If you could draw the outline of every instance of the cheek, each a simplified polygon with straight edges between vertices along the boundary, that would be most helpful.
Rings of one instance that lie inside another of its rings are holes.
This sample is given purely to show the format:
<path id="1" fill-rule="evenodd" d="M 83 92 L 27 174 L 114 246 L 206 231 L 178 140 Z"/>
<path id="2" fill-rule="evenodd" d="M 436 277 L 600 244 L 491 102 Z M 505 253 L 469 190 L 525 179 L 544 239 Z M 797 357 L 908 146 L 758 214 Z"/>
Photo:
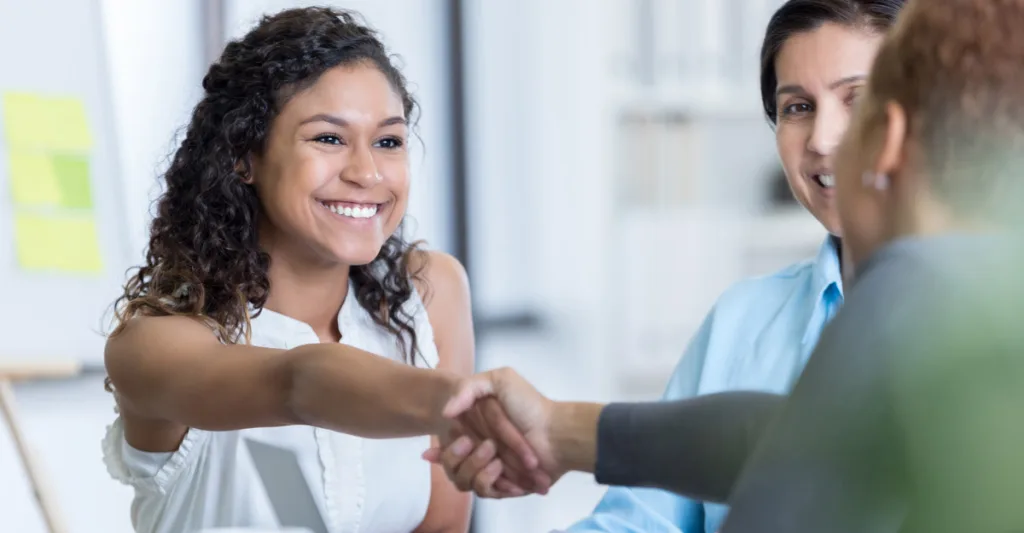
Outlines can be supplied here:
<path id="1" fill-rule="evenodd" d="M 384 183 L 393 198 L 393 208 L 392 212 L 389 216 L 388 225 L 391 231 L 400 223 L 407 209 L 410 190 L 410 182 L 408 168 L 406 167 L 400 168 L 396 168 L 386 174 L 387 177 Z"/>
<path id="2" fill-rule="evenodd" d="M 787 177 L 791 182 L 799 176 L 807 139 L 807 134 L 804 128 L 796 124 L 781 124 L 777 127 L 776 134 L 776 139 L 777 149 L 779 156 Z"/>
<path id="3" fill-rule="evenodd" d="M 316 195 L 316 191 L 329 179 L 331 170 L 324 162 L 312 158 L 304 160 L 296 160 L 269 170 L 259 180 L 260 202 L 274 223 L 294 225 L 301 224 L 301 220 L 308 216 L 310 203 Z"/>
<path id="4" fill-rule="evenodd" d="M 862 243 L 875 241 L 879 232 L 881 214 L 877 196 L 873 194 L 872 190 L 862 184 L 859 176 L 847 173 L 840 179 L 837 175 L 836 205 L 844 235 L 855 238 Z"/>

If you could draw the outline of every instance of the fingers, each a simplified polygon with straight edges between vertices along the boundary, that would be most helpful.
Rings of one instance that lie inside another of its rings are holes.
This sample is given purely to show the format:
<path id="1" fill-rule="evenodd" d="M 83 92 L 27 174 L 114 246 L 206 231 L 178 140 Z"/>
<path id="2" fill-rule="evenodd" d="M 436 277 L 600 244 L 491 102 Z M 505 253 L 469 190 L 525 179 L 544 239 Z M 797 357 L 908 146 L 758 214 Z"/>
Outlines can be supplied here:
<path id="1" fill-rule="evenodd" d="M 495 432 L 482 408 L 487 404 L 494 406 L 500 414 L 504 414 L 496 399 L 490 398 L 485 398 L 459 418 L 462 428 L 478 442 L 482 442 L 489 439 L 498 442 L 495 438 Z M 504 476 L 514 483 L 522 487 L 529 488 L 533 487 L 532 475 L 516 454 L 507 449 L 503 443 L 498 447 L 498 457 L 502 459 Z"/>
<path id="2" fill-rule="evenodd" d="M 497 499 L 523 496 L 532 492 L 523 486 L 509 479 L 500 459 L 492 459 L 485 467 L 472 477 L 472 489 L 480 497 Z M 424 452 L 423 457 L 432 463 L 444 466 L 447 474 L 460 490 L 465 490 L 456 479 L 456 473 L 465 470 L 464 476 L 468 477 L 472 474 L 473 467 L 461 452 L 465 450 L 463 441 L 456 450 L 451 445 L 446 451 L 438 447 L 433 447 Z M 482 452 L 480 457 L 472 460 L 477 465 L 484 461 L 487 454 Z M 493 443 L 488 441 L 488 445 L 491 449 L 485 451 L 493 451 Z M 447 453 L 446 460 L 441 458 Z"/>
<path id="3" fill-rule="evenodd" d="M 501 468 L 500 460 L 496 460 L 496 447 L 493 441 L 487 440 L 482 443 L 465 458 L 455 471 L 454 483 L 459 489 L 464 491 L 473 490 L 477 492 L 483 492 L 490 489 L 493 483 L 501 473 Z M 454 449 L 461 443 L 458 441 L 452 446 L 454 454 L 464 455 L 470 451 L 464 448 Z M 499 463 L 494 467 L 492 463 Z"/>
<path id="4" fill-rule="evenodd" d="M 524 470 L 532 470 L 538 467 L 539 461 L 536 454 L 520 431 L 511 421 L 497 400 L 489 398 L 482 401 L 480 407 L 491 431 L 490 437 L 495 439 L 502 444 L 503 450 L 513 452 L 512 454 L 502 453 L 502 458 L 508 464 L 520 463 Z"/>
<path id="5" fill-rule="evenodd" d="M 423 453 L 422 458 L 427 461 L 434 464 L 441 464 L 441 458 L 442 452 L 441 448 L 436 447 L 432 447 Z"/>
<path id="6" fill-rule="evenodd" d="M 473 490 L 477 495 L 487 498 L 495 498 L 499 497 L 493 486 L 500 476 L 503 470 L 503 466 L 500 459 L 493 459 L 488 463 L 473 476 L 471 480 Z M 483 449 L 482 445 L 479 449 Z"/>
<path id="7" fill-rule="evenodd" d="M 450 479 L 455 482 L 459 489 L 464 491 L 468 490 L 468 484 L 459 485 L 457 482 L 457 475 L 461 468 L 463 463 L 467 456 L 473 449 L 473 441 L 468 437 L 464 436 L 458 438 L 448 447 L 443 450 L 440 455 L 440 462 L 444 467 Z"/>
<path id="8" fill-rule="evenodd" d="M 523 488 L 513 483 L 506 478 L 500 477 L 494 482 L 494 491 L 498 494 L 497 498 L 512 497 L 518 497 L 526 495 L 527 491 Z"/>
<path id="9" fill-rule="evenodd" d="M 525 496 L 528 491 L 510 481 L 502 475 L 502 464 L 500 460 L 494 460 L 484 468 L 474 481 L 474 490 L 477 495 L 483 498 L 498 499 Z"/>

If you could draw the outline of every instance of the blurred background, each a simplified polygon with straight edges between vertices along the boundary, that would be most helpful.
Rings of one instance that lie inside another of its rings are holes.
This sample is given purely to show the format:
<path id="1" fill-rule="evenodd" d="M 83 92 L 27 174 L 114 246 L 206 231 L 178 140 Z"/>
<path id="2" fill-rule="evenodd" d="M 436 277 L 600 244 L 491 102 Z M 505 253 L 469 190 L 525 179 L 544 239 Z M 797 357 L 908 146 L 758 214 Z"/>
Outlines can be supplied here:
<path id="1" fill-rule="evenodd" d="M 410 232 L 465 262 L 474 291 L 479 369 L 512 365 L 555 399 L 604 400 L 657 398 L 694 331 L 720 292 L 740 278 L 766 273 L 816 253 L 825 231 L 792 201 L 775 154 L 773 134 L 761 110 L 758 88 L 759 46 L 768 17 L 782 0 L 351 0 L 320 3 L 358 10 L 398 55 L 423 110 L 414 160 Z M 0 145 L 0 323 L 0 361 L 77 361 L 84 371 L 69 379 L 19 382 L 14 388 L 23 429 L 72 533 L 129 533 L 131 491 L 109 479 L 100 458 L 100 440 L 114 416 L 112 398 L 102 388 L 102 314 L 118 293 L 125 268 L 139 261 L 146 241 L 151 200 L 161 191 L 157 180 L 200 93 L 203 73 L 227 40 L 241 35 L 263 14 L 310 3 L 292 0 L 0 0 L 0 110 L 6 129 Z M 548 496 L 476 504 L 475 532 L 542 532 L 565 527 L 589 512 L 604 490 L 585 476 L 570 476 Z M 46 531 L 8 431 L 0 424 L 0 530 L 21 533 Z M 54 170 L 57 181 L 78 183 L 78 193 L 55 193 L 27 178 L 35 157 L 20 147 L 42 145 L 80 163 L 81 172 Z M 22 118 L 54 112 L 81 117 L 81 125 L 58 120 L 52 131 Z M 43 251 L 26 249 L 26 241 L 45 244 Z"/>

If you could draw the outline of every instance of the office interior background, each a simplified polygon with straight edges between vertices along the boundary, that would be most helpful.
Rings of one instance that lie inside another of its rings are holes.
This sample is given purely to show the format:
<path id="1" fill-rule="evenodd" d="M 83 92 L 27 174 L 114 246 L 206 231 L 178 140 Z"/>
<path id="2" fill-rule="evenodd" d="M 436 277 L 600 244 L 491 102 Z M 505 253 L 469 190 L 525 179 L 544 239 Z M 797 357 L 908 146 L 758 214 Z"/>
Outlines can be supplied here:
<path id="1" fill-rule="evenodd" d="M 764 274 L 816 253 L 825 231 L 793 202 L 782 176 L 771 130 L 761 111 L 758 88 L 759 46 L 768 17 L 782 0 L 341 0 L 321 3 L 358 10 L 399 57 L 423 110 L 414 157 L 410 214 L 412 235 L 461 258 L 468 270 L 474 295 L 479 369 L 513 366 L 554 399 L 604 400 L 657 399 L 688 342 L 719 293 L 741 278 Z M 93 193 L 99 216 L 117 220 L 118 230 L 101 233 L 108 274 L 97 280 L 77 274 L 52 274 L 44 283 L 60 290 L 46 304 L 75 310 L 69 319 L 92 325 L 115 296 L 123 269 L 142 257 L 152 199 L 159 193 L 158 179 L 200 93 L 201 76 L 227 40 L 243 34 L 262 14 L 310 3 L 294 0 L 0 0 L 0 19 L 37 21 L 20 29 L 32 39 L 19 47 L 2 40 L 0 92 L 63 93 L 52 81 L 59 64 L 33 57 L 37 42 L 72 54 L 91 49 L 88 117 L 95 151 Z M 24 434 L 55 496 L 70 533 L 129 533 L 131 490 L 109 479 L 99 453 L 103 431 L 114 418 L 113 398 L 103 390 L 102 336 L 61 344 L 54 322 L 25 316 L 26 298 L 10 298 L 24 282 L 12 220 L 19 215 L 7 147 L 0 146 L 0 293 L 7 295 L 0 313 L 0 358 L 19 360 L 48 357 L 80 359 L 83 372 L 71 378 L 20 382 L 14 387 Z M 476 503 L 475 532 L 541 532 L 563 528 L 590 512 L 604 490 L 586 476 L 570 475 L 547 496 Z M 22 533 L 46 531 L 8 431 L 0 425 L 0 530 Z M 63 27 L 91 27 L 79 41 Z M 66 92 L 74 99 L 79 79 L 71 77 Z"/>

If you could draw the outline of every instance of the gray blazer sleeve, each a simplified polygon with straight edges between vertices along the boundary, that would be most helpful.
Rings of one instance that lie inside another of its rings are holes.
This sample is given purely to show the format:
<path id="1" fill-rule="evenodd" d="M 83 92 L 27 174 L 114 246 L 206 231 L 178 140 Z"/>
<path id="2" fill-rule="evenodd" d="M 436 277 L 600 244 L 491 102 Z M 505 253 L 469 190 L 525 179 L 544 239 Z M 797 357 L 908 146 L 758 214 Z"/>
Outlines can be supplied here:
<path id="1" fill-rule="evenodd" d="M 704 501 L 725 502 L 748 456 L 784 401 L 784 396 L 757 392 L 726 392 L 682 400 L 667 402 L 627 404 L 612 404 L 603 409 L 599 422 L 595 478 L 601 484 L 659 488 Z"/>

